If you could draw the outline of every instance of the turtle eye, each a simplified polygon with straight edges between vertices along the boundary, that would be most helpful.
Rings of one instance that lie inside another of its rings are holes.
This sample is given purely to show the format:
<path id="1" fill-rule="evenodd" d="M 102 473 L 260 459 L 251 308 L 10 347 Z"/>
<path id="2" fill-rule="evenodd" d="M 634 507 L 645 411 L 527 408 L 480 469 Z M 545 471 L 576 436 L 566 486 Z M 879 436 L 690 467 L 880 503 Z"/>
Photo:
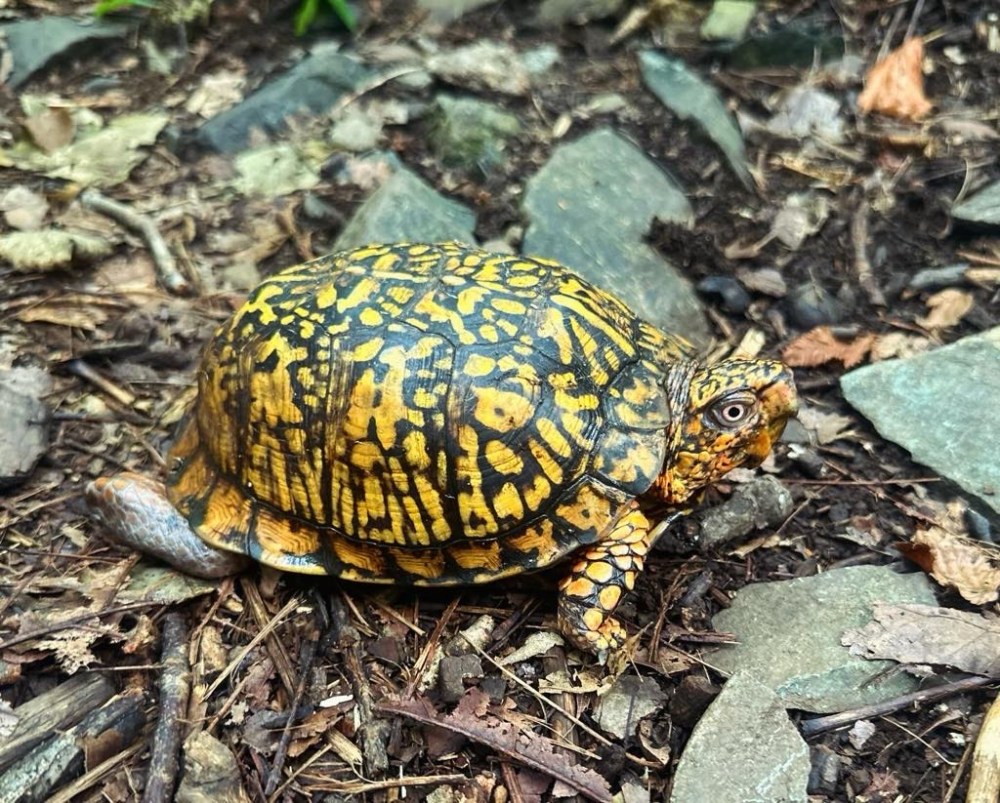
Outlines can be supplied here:
<path id="1" fill-rule="evenodd" d="M 750 399 L 740 396 L 734 397 L 730 396 L 717 402 L 710 408 L 711 415 L 717 425 L 725 429 L 735 429 L 744 424 L 756 411 L 755 399 Z"/>

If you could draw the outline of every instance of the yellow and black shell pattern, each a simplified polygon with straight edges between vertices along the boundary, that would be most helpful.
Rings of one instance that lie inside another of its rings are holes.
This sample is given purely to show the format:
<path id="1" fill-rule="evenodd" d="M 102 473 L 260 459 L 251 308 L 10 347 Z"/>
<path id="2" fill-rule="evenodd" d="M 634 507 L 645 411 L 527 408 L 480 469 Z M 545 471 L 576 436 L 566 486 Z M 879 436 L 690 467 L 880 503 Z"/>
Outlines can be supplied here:
<path id="1" fill-rule="evenodd" d="M 434 585 L 476 583 L 544 566 L 595 540 L 626 503 L 649 488 L 664 463 L 672 415 L 665 369 L 689 357 L 689 345 L 636 318 L 624 304 L 552 261 L 488 253 L 456 243 L 372 246 L 296 265 L 265 280 L 208 344 L 198 377 L 198 397 L 169 455 L 168 497 L 204 541 L 285 570 L 376 582 Z"/>

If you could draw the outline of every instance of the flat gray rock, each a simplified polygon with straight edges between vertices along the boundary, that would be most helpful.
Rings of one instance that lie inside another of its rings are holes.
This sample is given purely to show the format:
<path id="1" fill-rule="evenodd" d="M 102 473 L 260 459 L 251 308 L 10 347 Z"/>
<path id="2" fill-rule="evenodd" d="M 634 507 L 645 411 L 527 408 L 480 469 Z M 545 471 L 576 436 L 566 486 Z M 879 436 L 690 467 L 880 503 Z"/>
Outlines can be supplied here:
<path id="1" fill-rule="evenodd" d="M 843 631 L 869 624 L 875 602 L 937 604 L 930 583 L 922 573 L 901 575 L 886 567 L 861 566 L 838 569 L 812 577 L 746 586 L 737 593 L 730 608 L 712 618 L 715 630 L 734 633 L 740 644 L 723 648 L 708 657 L 708 662 L 726 673 L 747 672 L 777 693 L 786 707 L 826 713 L 877 703 L 914 690 L 917 682 L 903 673 L 885 673 L 897 665 L 888 661 L 869 661 L 852 655 L 840 642 Z"/>
<path id="2" fill-rule="evenodd" d="M 916 461 L 925 464 L 976 497 L 995 514 L 1000 515 L 1000 461 L 997 456 L 1000 442 L 1000 420 L 995 413 L 1000 396 L 1000 326 L 983 333 L 908 359 L 889 360 L 860 368 L 841 377 L 841 388 L 847 401 L 872 422 L 881 435 L 907 449 Z"/>
<path id="3" fill-rule="evenodd" d="M 500 163 L 507 140 L 521 131 L 521 126 L 517 117 L 494 104 L 474 98 L 459 97 L 441 94 L 436 98 L 430 133 L 430 142 L 437 156 L 447 164 L 470 168 L 478 168 L 484 172 Z"/>
<path id="4" fill-rule="evenodd" d="M 4 82 L 1 74 L 0 81 L 12 89 L 18 88 L 37 72 L 62 55 L 69 55 L 89 43 L 105 39 L 120 37 L 127 29 L 126 25 L 100 20 L 77 20 L 70 17 L 47 16 L 0 25 L 0 50 L 9 53 L 12 69 Z"/>
<path id="5" fill-rule="evenodd" d="M 770 475 L 763 475 L 738 486 L 732 496 L 723 503 L 707 509 L 699 515 L 700 530 L 699 547 L 703 550 L 716 547 L 746 535 L 757 529 L 780 524 L 791 514 L 794 504 L 791 494 L 779 480 Z"/>
<path id="6" fill-rule="evenodd" d="M 747 188 L 753 185 L 747 162 L 744 142 L 740 131 L 715 87 L 692 72 L 682 60 L 670 58 L 657 50 L 644 50 L 639 55 L 639 62 L 644 82 L 659 100 L 681 118 L 695 120 L 723 153 L 737 177 Z"/>
<path id="7" fill-rule="evenodd" d="M 1000 226 L 1000 182 L 995 182 L 953 208 L 951 213 L 953 218 L 971 223 L 992 226 Z"/>
<path id="8" fill-rule="evenodd" d="M 807 786 L 811 763 L 808 747 L 790 721 L 782 701 L 768 688 L 747 672 L 739 672 L 732 677 L 695 727 L 677 766 L 670 803 L 795 803 L 807 801 Z"/>
<path id="9" fill-rule="evenodd" d="M 462 204 L 438 194 L 427 182 L 406 168 L 400 168 L 362 204 L 336 241 L 336 249 L 348 249 L 376 243 L 411 242 L 432 242 L 453 240 L 474 243 L 475 215 Z"/>
<path id="10" fill-rule="evenodd" d="M 49 411 L 42 399 L 50 390 L 51 383 L 48 374 L 42 369 L 31 367 L 17 367 L 0 372 L 0 488 L 11 487 L 28 478 L 49 444 Z"/>
<path id="11" fill-rule="evenodd" d="M 615 293 L 641 317 L 664 330 L 682 335 L 700 345 L 708 340 L 708 328 L 699 302 L 690 283 L 643 241 L 654 218 L 684 223 L 691 221 L 692 212 L 683 192 L 656 163 L 630 142 L 608 128 L 601 128 L 571 143 L 559 146 L 545 165 L 527 183 L 522 207 L 530 222 L 523 241 L 522 253 L 556 259 L 602 289 Z"/>
<path id="12" fill-rule="evenodd" d="M 322 114 L 330 110 L 344 94 L 352 92 L 373 74 L 356 60 L 327 48 L 322 48 L 315 51 L 282 75 L 270 80 L 239 104 L 213 117 L 200 127 L 195 135 L 195 141 L 201 145 L 223 153 L 236 153 L 248 145 L 251 129 L 257 128 L 270 135 L 278 134 L 285 130 L 287 118 L 298 113 Z"/>
<path id="13" fill-rule="evenodd" d="M 622 738 L 634 735 L 641 719 L 653 714 L 666 705 L 667 697 L 654 678 L 632 675 L 622 675 L 614 683 L 608 691 L 599 698 L 595 714 L 599 726 L 607 733 Z"/>

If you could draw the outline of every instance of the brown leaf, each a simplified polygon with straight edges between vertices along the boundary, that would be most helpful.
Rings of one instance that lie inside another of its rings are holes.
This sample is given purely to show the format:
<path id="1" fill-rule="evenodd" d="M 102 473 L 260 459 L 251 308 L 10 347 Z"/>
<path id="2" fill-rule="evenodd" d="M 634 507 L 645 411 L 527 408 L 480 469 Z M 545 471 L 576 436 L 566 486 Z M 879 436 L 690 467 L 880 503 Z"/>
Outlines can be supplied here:
<path id="1" fill-rule="evenodd" d="M 1000 548 L 958 535 L 936 526 L 916 532 L 910 542 L 897 545 L 902 553 L 943 585 L 955 588 L 965 600 L 975 604 L 985 604 L 996 601 L 1000 595 Z"/>
<path id="2" fill-rule="evenodd" d="M 927 316 L 917 318 L 917 323 L 927 329 L 934 331 L 950 328 L 958 323 L 974 307 L 974 298 L 971 293 L 954 288 L 946 288 L 934 294 L 927 299 L 926 303 L 930 310 Z"/>
<path id="3" fill-rule="evenodd" d="M 521 731 L 513 725 L 485 711 L 489 697 L 477 689 L 472 689 L 462 700 L 451 715 L 439 715 L 423 698 L 389 700 L 378 705 L 381 711 L 407 717 L 423 724 L 447 729 L 487 746 L 510 759 L 564 783 L 586 798 L 603 803 L 611 803 L 612 798 L 608 782 L 595 771 L 575 763 L 569 756 L 556 751 L 556 742 L 528 731 Z"/>
<path id="4" fill-rule="evenodd" d="M 876 112 L 901 119 L 916 120 L 925 116 L 933 109 L 924 92 L 922 67 L 923 55 L 923 41 L 919 36 L 907 40 L 883 60 L 872 67 L 866 77 L 865 88 L 858 98 L 858 107 L 862 113 Z"/>
<path id="5" fill-rule="evenodd" d="M 793 367 L 815 367 L 831 361 L 840 361 L 846 369 L 861 362 L 871 349 L 875 341 L 875 335 L 871 334 L 862 335 L 849 342 L 845 342 L 836 338 L 828 326 L 819 326 L 800 336 L 787 345 L 782 353 L 786 363 Z"/>
<path id="6" fill-rule="evenodd" d="M 873 621 L 864 627 L 845 631 L 841 639 L 842 644 L 851 648 L 851 653 L 870 659 L 887 659 L 906 664 L 928 664 L 942 666 L 991 677 L 1000 676 L 1000 620 L 973 613 L 927 605 L 875 603 Z"/>
<path id="7" fill-rule="evenodd" d="M 47 109 L 26 119 L 24 126 L 31 138 L 39 148 L 47 153 L 53 152 L 73 141 L 75 133 L 75 125 L 70 111 L 65 108 L 58 107 Z"/>

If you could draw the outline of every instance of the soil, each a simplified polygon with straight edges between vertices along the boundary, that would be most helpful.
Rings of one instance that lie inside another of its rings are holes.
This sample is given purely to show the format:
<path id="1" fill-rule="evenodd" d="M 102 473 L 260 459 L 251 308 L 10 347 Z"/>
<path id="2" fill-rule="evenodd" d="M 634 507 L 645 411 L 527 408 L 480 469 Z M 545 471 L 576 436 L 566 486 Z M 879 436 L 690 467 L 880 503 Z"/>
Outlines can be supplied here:
<path id="1" fill-rule="evenodd" d="M 518 208 L 521 186 L 552 152 L 554 124 L 598 92 L 620 92 L 631 110 L 625 120 L 574 117 L 570 137 L 611 122 L 672 171 L 691 198 L 698 222 L 692 231 L 657 226 L 650 241 L 693 280 L 733 275 L 734 267 L 779 269 L 790 289 L 811 284 L 837 301 L 837 333 L 846 338 L 899 331 L 946 343 L 1000 324 L 996 287 L 971 286 L 974 309 L 954 325 L 931 333 L 919 326 L 929 294 L 906 290 L 916 270 L 969 261 L 1000 265 L 1000 241 L 982 232 L 953 227 L 948 208 L 974 182 L 1000 177 L 995 142 L 950 135 L 943 120 L 986 121 L 997 131 L 1000 54 L 989 51 L 978 27 L 987 24 L 989 2 L 926 3 L 915 30 L 934 35 L 926 92 L 942 112 L 922 125 L 846 114 L 851 137 L 820 160 L 796 161 L 799 143 L 752 136 L 747 143 L 758 186 L 749 191 L 736 180 L 698 128 L 666 111 L 642 86 L 634 52 L 658 36 L 647 28 L 614 45 L 614 19 L 542 31 L 530 27 L 534 3 L 504 1 L 473 12 L 433 37 L 443 47 L 485 38 L 510 40 L 520 49 L 555 43 L 562 59 L 530 98 L 492 98 L 532 123 L 490 175 L 442 168 L 427 148 L 424 120 L 389 129 L 388 140 L 401 159 L 438 188 L 475 208 L 480 241 L 503 237 L 523 222 Z M 3 568 L 0 631 L 3 701 L 16 707 L 66 679 L 68 663 L 55 647 L 3 643 L 26 628 L 20 613 L 64 592 L 83 567 L 128 570 L 125 554 L 95 536 L 80 493 L 86 481 L 121 467 L 156 474 L 205 338 L 242 298 L 241 291 L 211 289 L 186 299 L 155 291 L 141 300 L 100 284 L 99 269 L 22 276 L 2 268 L 0 337 L 16 347 L 18 363 L 45 365 L 54 376 L 52 446 L 30 480 L 0 498 Z M 367 687 L 376 704 L 418 684 L 429 656 L 484 613 L 498 623 L 484 650 L 493 657 L 520 645 L 552 619 L 559 572 L 458 591 L 382 589 L 254 571 L 178 608 L 200 640 L 193 680 L 204 689 L 235 654 L 273 626 L 276 638 L 264 638 L 201 708 L 217 736 L 234 751 L 251 800 L 398 800 L 400 786 L 367 787 L 322 733 L 329 727 L 360 744 L 364 725 L 350 701 Z M 955 492 L 882 438 L 842 401 L 837 382 L 842 364 L 798 369 L 799 391 L 810 406 L 851 417 L 853 435 L 813 449 L 818 459 L 807 465 L 779 446 L 778 475 L 795 492 L 796 513 L 779 527 L 780 542 L 743 556 L 691 554 L 684 546 L 689 521 L 654 553 L 622 615 L 634 633 L 658 624 L 660 653 L 710 658 L 712 616 L 743 585 L 814 574 L 840 565 L 899 561 L 889 543 L 905 538 Z M 168 78 L 148 70 L 139 44 L 145 37 L 169 47 L 177 32 L 148 23 L 133 37 L 81 55 L 27 86 L 32 94 L 52 93 L 109 115 L 168 107 L 178 132 L 198 122 L 182 105 L 204 74 L 243 65 L 253 81 L 293 62 L 304 44 L 327 35 L 317 28 L 304 43 L 293 36 L 287 14 L 264 3 L 219 2 L 210 24 L 187 29 L 190 57 Z M 964 799 L 971 747 L 992 691 L 981 691 L 874 719 L 875 734 L 855 748 L 843 730 L 811 738 L 814 756 L 837 754 L 842 768 L 832 790 L 816 783 L 814 800 L 941 801 Z M 260 265 L 264 274 L 330 249 L 341 224 L 307 218 L 297 195 L 276 205 L 213 196 L 207 185 L 230 168 L 223 158 L 161 144 L 113 197 L 149 208 L 180 210 L 159 220 L 185 269 L 221 258 L 205 256 L 213 229 L 289 232 Z M 693 660 L 669 665 L 644 640 L 634 671 L 654 677 L 675 700 L 650 723 L 650 734 L 669 734 L 665 763 L 633 737 L 604 744 L 578 729 L 571 739 L 590 753 L 575 757 L 618 785 L 636 781 L 663 800 L 695 716 L 678 716 L 677 691 L 701 676 L 723 680 Z M 389 778 L 457 774 L 478 780 L 469 800 L 548 799 L 536 775 L 473 741 L 428 754 L 428 735 L 406 717 L 388 713 Z M 899 45 L 914 4 L 803 2 L 757 12 L 756 30 L 777 30 L 802 17 L 846 37 L 848 51 L 870 65 L 882 47 Z M 158 629 L 168 607 L 94 617 L 113 637 L 93 640 L 86 671 L 109 671 L 121 688 L 138 687 L 157 697 Z M 694 36 L 679 36 L 672 49 L 716 82 L 735 110 L 767 120 L 780 90 L 801 83 L 805 70 L 789 68 L 736 72 Z M 756 295 L 747 311 L 733 315 L 707 296 L 718 342 L 733 346 L 753 327 L 767 334 L 766 352 L 777 353 L 803 330 L 786 298 Z M 822 186 L 832 211 L 822 229 L 794 251 L 772 241 L 734 263 L 726 249 L 760 242 L 785 198 Z M 409 41 L 420 19 L 409 3 L 371 0 L 359 41 Z M 296 775 L 278 796 L 263 795 L 277 740 L 296 696 L 275 669 L 281 651 L 303 684 L 284 773 Z M 70 326 L 20 320 L 18 310 L 75 296 L 114 302 L 110 312 Z M 76 800 L 131 799 L 142 784 L 147 758 L 141 753 L 125 760 Z M 866 252 L 887 303 L 875 305 L 859 285 L 852 222 L 861 210 L 868 217 Z M 536 699 L 484 660 L 490 694 L 508 697 L 522 717 L 549 718 Z M 556 670 L 593 671 L 576 656 L 559 650 L 515 665 L 518 678 L 530 684 Z M 325 181 L 313 192 L 347 221 L 366 192 Z M 874 550 L 835 537 L 850 518 L 886 536 Z M 130 404 L 109 396 L 79 375 L 79 359 L 135 398 Z M 114 251 L 120 265 L 149 265 L 141 243 L 129 236 Z M 10 170 L 2 181 L 52 193 L 59 188 L 37 175 Z M 592 725 L 594 695 L 563 695 L 559 699 Z M 67 13 L 67 3 L 25 3 L 26 14 Z M 9 131 L 23 115 L 9 91 L 4 98 Z M 94 91 L 95 77 L 114 77 L 127 91 Z M 408 799 L 421 799 L 436 786 L 415 783 L 405 788 Z M 851 110 L 859 81 L 835 90 Z M 299 600 L 299 613 L 270 621 L 290 600 Z M 310 666 L 300 665 L 307 642 L 319 644 Z M 962 52 L 962 64 L 942 55 L 949 47 Z M 390 84 L 378 96 L 398 94 Z"/>

